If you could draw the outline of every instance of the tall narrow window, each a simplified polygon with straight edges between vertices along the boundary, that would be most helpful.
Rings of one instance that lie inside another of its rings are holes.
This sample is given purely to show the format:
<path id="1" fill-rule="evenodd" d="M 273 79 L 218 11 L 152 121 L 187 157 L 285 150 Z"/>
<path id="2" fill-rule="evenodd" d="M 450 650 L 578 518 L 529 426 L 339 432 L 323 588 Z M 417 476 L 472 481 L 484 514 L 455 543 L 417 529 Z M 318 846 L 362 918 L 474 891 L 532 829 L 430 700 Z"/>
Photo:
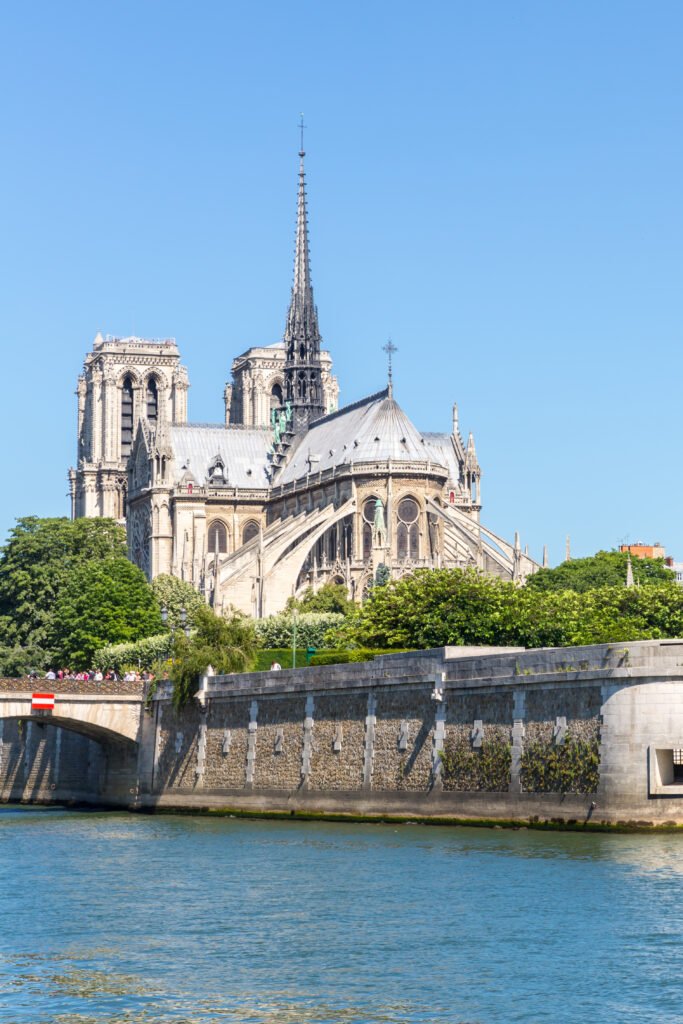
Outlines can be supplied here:
<path id="1" fill-rule="evenodd" d="M 128 456 L 130 452 L 132 444 L 133 426 L 133 385 L 130 377 L 126 376 L 122 384 L 121 401 L 121 454 L 124 458 Z"/>
<path id="2" fill-rule="evenodd" d="M 146 397 L 146 415 L 150 424 L 156 424 L 158 416 L 158 390 L 156 381 L 152 376 L 147 380 Z"/>
<path id="3" fill-rule="evenodd" d="M 398 506 L 397 541 L 397 555 L 399 560 L 405 560 L 411 558 L 417 558 L 419 554 L 419 533 L 417 521 L 419 514 L 419 506 L 413 498 L 405 498 L 400 501 Z"/>
<path id="4" fill-rule="evenodd" d="M 374 521 L 376 504 L 376 499 L 373 497 L 366 500 L 363 505 L 362 541 L 363 559 L 366 562 L 370 560 L 372 556 L 372 533 Z"/>
<path id="5" fill-rule="evenodd" d="M 227 553 L 227 529 L 224 523 L 220 521 L 214 521 L 208 529 L 207 547 L 209 553 Z"/>
<path id="6" fill-rule="evenodd" d="M 279 409 L 283 406 L 283 393 L 280 384 L 276 383 L 272 386 L 270 398 L 270 410 Z"/>
<path id="7" fill-rule="evenodd" d="M 243 532 L 243 544 L 247 543 L 259 534 L 259 524 L 253 521 L 249 521 L 245 526 Z"/>

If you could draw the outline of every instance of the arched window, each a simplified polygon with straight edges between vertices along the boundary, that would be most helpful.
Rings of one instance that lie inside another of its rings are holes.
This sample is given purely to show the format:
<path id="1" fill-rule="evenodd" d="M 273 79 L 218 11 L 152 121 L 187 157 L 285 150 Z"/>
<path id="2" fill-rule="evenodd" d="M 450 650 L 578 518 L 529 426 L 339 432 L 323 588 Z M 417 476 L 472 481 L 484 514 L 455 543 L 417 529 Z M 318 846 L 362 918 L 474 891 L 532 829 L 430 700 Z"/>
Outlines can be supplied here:
<path id="1" fill-rule="evenodd" d="M 418 527 L 419 505 L 413 498 L 405 497 L 399 502 L 397 512 L 397 556 L 399 560 L 419 557 L 419 531 Z"/>
<path id="2" fill-rule="evenodd" d="M 121 395 L 121 454 L 125 459 L 130 453 L 133 436 L 133 384 L 130 376 L 126 376 L 123 381 Z"/>
<path id="3" fill-rule="evenodd" d="M 257 522 L 253 521 L 249 521 L 243 528 L 243 544 L 247 543 L 259 534 L 259 526 Z"/>
<path id="4" fill-rule="evenodd" d="M 228 547 L 228 538 L 227 529 L 224 523 L 219 520 L 214 520 L 210 526 L 208 531 L 207 546 L 208 552 L 213 554 L 217 553 L 222 554 L 227 553 Z"/>
<path id="5" fill-rule="evenodd" d="M 146 415 L 150 424 L 156 424 L 158 416 L 158 391 L 156 379 L 152 377 L 147 380 L 146 393 Z"/>
<path id="6" fill-rule="evenodd" d="M 363 555 L 363 561 L 369 561 L 372 556 L 372 532 L 375 516 L 376 498 L 372 497 L 365 500 L 363 507 L 362 539 Z"/>
<path id="7" fill-rule="evenodd" d="M 271 388 L 270 403 L 270 410 L 279 409 L 283 406 L 283 394 L 281 385 L 279 383 L 275 383 Z"/>

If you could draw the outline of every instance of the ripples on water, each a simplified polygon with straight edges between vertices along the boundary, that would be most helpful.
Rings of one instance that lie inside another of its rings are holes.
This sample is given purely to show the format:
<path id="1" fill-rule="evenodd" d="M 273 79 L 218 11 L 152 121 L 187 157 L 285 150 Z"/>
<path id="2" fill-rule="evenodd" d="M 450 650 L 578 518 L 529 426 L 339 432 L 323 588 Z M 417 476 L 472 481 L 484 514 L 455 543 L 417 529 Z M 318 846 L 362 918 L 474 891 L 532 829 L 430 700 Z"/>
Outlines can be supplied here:
<path id="1" fill-rule="evenodd" d="M 91 813 L 0 808 L 0 1021 L 4 1024 L 252 1024 L 323 1024 L 341 1023 L 510 1024 L 514 1022 L 682 1022 L 683 990 L 679 967 L 683 920 L 683 838 L 675 835 L 608 835 L 404 826 L 370 826 Z"/>

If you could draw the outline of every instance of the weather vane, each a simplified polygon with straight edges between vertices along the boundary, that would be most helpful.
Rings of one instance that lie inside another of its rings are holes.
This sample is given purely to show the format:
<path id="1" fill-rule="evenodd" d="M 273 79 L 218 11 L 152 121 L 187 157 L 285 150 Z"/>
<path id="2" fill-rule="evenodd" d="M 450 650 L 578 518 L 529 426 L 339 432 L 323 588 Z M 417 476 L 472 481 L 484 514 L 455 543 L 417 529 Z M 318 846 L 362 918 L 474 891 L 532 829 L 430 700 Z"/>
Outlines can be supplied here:
<path id="1" fill-rule="evenodd" d="M 304 120 L 304 116 L 303 111 L 300 115 L 299 130 L 300 128 L 300 155 L 303 156 L 304 154 L 304 131 L 305 127 Z"/>
<path id="2" fill-rule="evenodd" d="M 388 388 L 390 397 L 392 396 L 393 388 L 392 355 L 399 350 L 392 342 L 390 337 L 387 342 L 383 347 L 383 351 L 387 354 L 388 360 Z"/>

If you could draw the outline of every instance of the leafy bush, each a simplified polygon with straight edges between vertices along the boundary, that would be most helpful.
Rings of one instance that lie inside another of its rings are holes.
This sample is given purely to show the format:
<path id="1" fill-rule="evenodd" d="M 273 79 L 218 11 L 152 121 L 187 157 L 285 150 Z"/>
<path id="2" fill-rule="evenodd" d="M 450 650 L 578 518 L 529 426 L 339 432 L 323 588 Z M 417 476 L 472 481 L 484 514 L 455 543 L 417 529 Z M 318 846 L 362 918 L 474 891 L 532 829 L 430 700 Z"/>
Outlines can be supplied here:
<path id="1" fill-rule="evenodd" d="M 36 648 L 28 648 L 0 646 L 0 678 L 22 678 L 34 670 L 43 670 L 49 666 L 45 652 Z"/>
<path id="2" fill-rule="evenodd" d="M 526 586 L 532 590 L 547 591 L 570 590 L 580 593 L 608 586 L 624 588 L 627 576 L 628 553 L 617 551 L 599 551 L 594 556 L 566 561 L 554 568 L 541 569 L 528 579 Z M 660 584 L 676 586 L 674 572 L 665 565 L 663 559 L 643 558 L 634 557 L 632 561 L 632 570 L 635 583 L 641 585 Z"/>
<path id="3" fill-rule="evenodd" d="M 204 599 L 190 583 L 173 576 L 165 574 L 161 574 L 152 581 L 151 588 L 161 608 L 166 607 L 168 614 L 168 626 L 177 629 L 182 627 L 180 610 L 185 607 L 186 615 L 186 621 L 189 626 L 193 625 L 197 610 L 205 604 Z"/>
<path id="4" fill-rule="evenodd" d="M 134 642 L 108 645 L 100 648 L 94 654 L 94 665 L 104 670 L 113 669 L 120 673 L 130 666 L 138 667 L 142 670 L 149 670 L 159 661 L 170 657 L 172 649 L 172 637 L 170 631 L 139 640 Z"/>
<path id="5" fill-rule="evenodd" d="M 171 669 L 173 684 L 173 704 L 177 711 L 188 703 L 197 689 L 200 679 L 210 664 L 218 675 L 246 671 L 253 665 L 258 643 L 252 621 L 235 612 L 230 618 L 216 615 L 205 605 L 195 612 L 195 633 L 188 639 L 183 632 L 176 632 L 173 645 L 173 664 Z"/>
<path id="6" fill-rule="evenodd" d="M 351 646 L 423 649 L 448 645 L 477 645 L 539 647 L 569 646 L 673 637 L 683 635 L 683 587 L 666 582 L 655 582 L 638 587 L 604 586 L 579 593 L 570 589 L 546 591 L 484 575 L 473 569 L 418 570 L 413 574 L 375 588 L 358 614 L 347 617 L 335 631 L 336 646 Z"/>
<path id="7" fill-rule="evenodd" d="M 310 661 L 310 665 L 322 665 L 352 663 L 371 661 L 378 656 L 389 654 L 395 654 L 400 652 L 395 650 L 359 648 L 349 649 L 324 650 L 315 654 Z"/>
<path id="8" fill-rule="evenodd" d="M 345 616 L 340 613 L 309 612 L 299 614 L 297 618 L 297 649 L 305 649 L 310 646 L 318 648 L 324 648 L 327 633 L 345 621 Z M 282 613 L 281 614 L 258 620 L 255 625 L 257 637 L 264 648 L 287 648 L 292 646 L 294 620 L 292 614 Z"/>
<path id="9" fill-rule="evenodd" d="M 295 607 L 302 613 L 312 612 L 335 613 L 346 615 L 355 610 L 355 604 L 349 598 L 346 586 L 338 583 L 327 583 L 314 592 L 312 588 L 308 588 L 299 599 L 290 596 L 286 604 L 286 612 L 291 612 Z"/>

